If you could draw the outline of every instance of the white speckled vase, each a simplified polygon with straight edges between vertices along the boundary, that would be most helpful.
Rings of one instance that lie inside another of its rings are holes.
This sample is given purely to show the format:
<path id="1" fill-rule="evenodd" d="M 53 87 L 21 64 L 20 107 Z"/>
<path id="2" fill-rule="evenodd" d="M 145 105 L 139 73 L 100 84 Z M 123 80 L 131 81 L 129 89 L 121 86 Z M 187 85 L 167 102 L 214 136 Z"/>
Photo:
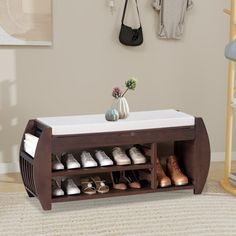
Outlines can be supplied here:
<path id="1" fill-rule="evenodd" d="M 112 108 L 116 109 L 118 111 L 119 115 L 119 119 L 124 119 L 128 117 L 129 113 L 129 106 L 125 97 L 120 97 L 116 99 L 115 99 L 112 105 Z"/>

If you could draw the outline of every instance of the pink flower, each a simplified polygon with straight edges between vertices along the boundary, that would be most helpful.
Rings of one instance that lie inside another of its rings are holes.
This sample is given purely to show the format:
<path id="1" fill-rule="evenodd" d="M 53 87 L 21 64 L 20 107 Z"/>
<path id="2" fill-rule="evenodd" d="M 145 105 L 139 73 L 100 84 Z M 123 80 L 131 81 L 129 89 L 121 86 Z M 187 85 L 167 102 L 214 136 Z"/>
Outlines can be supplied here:
<path id="1" fill-rule="evenodd" d="M 114 98 L 118 98 L 122 96 L 122 90 L 118 87 L 114 87 L 112 91 L 112 95 Z"/>

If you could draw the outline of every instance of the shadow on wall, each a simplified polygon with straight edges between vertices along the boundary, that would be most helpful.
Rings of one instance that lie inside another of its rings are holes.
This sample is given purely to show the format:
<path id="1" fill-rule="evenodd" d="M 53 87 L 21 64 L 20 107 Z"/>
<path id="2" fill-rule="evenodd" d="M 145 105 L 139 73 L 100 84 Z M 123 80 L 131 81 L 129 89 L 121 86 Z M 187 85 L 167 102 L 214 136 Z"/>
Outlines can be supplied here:
<path id="1" fill-rule="evenodd" d="M 3 80 L 5 81 L 0 82 L 0 138 L 1 142 L 0 143 L 0 163 L 14 163 L 18 162 L 19 138 L 17 135 L 19 128 L 19 120 L 17 108 L 17 89 L 15 80 L 11 81 Z M 11 171 L 10 169 L 5 171 Z"/>

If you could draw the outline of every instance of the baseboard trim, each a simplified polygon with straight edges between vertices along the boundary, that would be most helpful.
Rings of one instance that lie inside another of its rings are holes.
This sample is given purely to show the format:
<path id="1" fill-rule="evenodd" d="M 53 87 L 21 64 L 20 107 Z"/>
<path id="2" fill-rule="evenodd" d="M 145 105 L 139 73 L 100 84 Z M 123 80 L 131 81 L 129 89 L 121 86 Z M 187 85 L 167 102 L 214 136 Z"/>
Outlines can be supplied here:
<path id="1" fill-rule="evenodd" d="M 20 172 L 19 164 L 17 163 L 0 163 L 0 174 L 5 174 L 9 173 Z M 211 162 L 221 162 L 225 160 L 225 152 L 212 152 L 211 155 Z M 236 152 L 232 152 L 232 160 L 236 160 Z"/>

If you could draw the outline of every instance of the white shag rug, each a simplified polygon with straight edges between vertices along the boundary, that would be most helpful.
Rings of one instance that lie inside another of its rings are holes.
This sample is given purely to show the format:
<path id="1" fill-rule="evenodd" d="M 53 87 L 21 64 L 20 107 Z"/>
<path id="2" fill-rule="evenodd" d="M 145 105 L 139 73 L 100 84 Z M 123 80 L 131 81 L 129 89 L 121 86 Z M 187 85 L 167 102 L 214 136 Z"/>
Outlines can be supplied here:
<path id="1" fill-rule="evenodd" d="M 225 193 L 218 187 L 218 183 L 208 183 L 202 195 L 193 195 L 191 191 L 187 191 L 147 194 L 125 197 L 121 197 L 93 200 L 62 203 L 54 203 L 51 211 L 43 211 L 37 199 L 27 197 L 25 193 L 0 193 L 0 236 L 31 236 L 35 235 L 50 236 L 137 236 L 147 236 L 198 235 L 217 235 L 222 236 L 227 235 L 236 235 L 236 198 L 230 195 Z"/>

